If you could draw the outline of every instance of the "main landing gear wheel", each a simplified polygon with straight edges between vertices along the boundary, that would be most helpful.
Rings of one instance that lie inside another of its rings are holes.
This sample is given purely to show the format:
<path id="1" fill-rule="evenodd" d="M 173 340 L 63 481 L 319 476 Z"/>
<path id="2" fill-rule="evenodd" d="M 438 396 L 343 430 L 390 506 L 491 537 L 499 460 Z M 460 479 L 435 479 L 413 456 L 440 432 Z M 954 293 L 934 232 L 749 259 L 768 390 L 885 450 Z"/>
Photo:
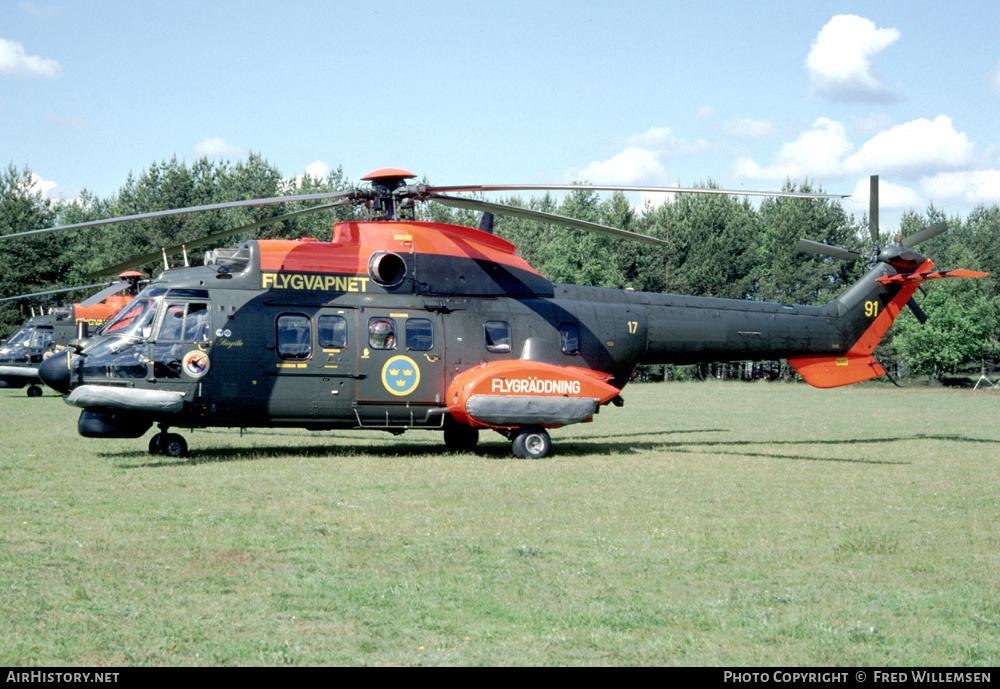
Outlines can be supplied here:
<path id="1" fill-rule="evenodd" d="M 185 440 L 181 435 L 172 433 L 160 432 L 155 435 L 150 439 L 149 446 L 149 454 L 173 457 L 185 457 L 187 454 L 187 444 Z"/>
<path id="2" fill-rule="evenodd" d="M 536 427 L 529 427 L 518 430 L 512 441 L 512 450 L 514 455 L 520 458 L 531 459 L 541 459 L 548 455 L 551 448 L 551 440 L 548 433 L 544 429 Z"/>
<path id="3" fill-rule="evenodd" d="M 448 420 L 445 424 L 444 429 L 444 440 L 447 451 L 457 453 L 466 453 L 473 452 L 477 445 L 479 437 L 479 430 L 476 428 Z"/>
<path id="4" fill-rule="evenodd" d="M 40 386 L 34 385 L 30 385 L 27 390 L 27 397 L 38 397 L 44 394 Z"/>

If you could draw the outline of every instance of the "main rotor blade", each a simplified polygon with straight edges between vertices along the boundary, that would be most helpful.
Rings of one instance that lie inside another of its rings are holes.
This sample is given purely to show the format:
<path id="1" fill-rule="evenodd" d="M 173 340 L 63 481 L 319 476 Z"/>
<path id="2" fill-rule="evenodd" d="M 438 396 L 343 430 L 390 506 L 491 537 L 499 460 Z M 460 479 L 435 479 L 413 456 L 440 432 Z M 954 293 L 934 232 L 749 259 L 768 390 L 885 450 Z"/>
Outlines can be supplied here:
<path id="1" fill-rule="evenodd" d="M 215 210 L 294 202 L 333 199 L 346 199 L 353 200 L 366 198 L 366 192 L 359 190 L 349 190 L 351 191 L 323 193 L 255 199 L 157 211 L 53 227 L 10 234 L 0 236 L 0 240 L 57 231 L 86 228 L 110 225 L 133 221 L 152 219 Z M 317 210 L 324 207 L 320 206 L 309 210 Z"/>
<path id="2" fill-rule="evenodd" d="M 878 175 L 872 175 L 870 178 L 870 196 L 869 225 L 873 243 L 876 252 L 879 250 L 879 192 Z"/>
<path id="3" fill-rule="evenodd" d="M 492 213 L 517 217 L 531 221 L 552 223 L 621 238 L 629 239 L 641 243 L 657 246 L 667 244 L 667 242 L 653 237 L 563 216 L 466 198 L 447 196 L 441 194 L 433 193 L 428 196 L 429 199 L 446 206 Z"/>
<path id="4" fill-rule="evenodd" d="M 235 235 L 250 231 L 278 222 L 310 213 L 350 204 L 353 199 L 347 199 L 317 206 L 285 214 L 228 230 L 216 233 L 191 241 L 173 245 L 88 274 L 87 277 L 92 278 L 110 274 L 116 275 L 122 271 L 132 269 L 160 259 L 164 250 L 168 255 L 172 255 L 184 248 L 193 249 Z"/>
<path id="5" fill-rule="evenodd" d="M 941 222 L 924 229 L 901 240 L 902 245 L 910 248 L 947 231 L 948 226 L 946 222 Z"/>
<path id="6" fill-rule="evenodd" d="M 93 295 L 84 301 L 80 303 L 80 307 L 91 307 L 101 302 L 106 298 L 119 292 L 129 287 L 131 283 L 128 281 L 122 281 L 112 285 L 105 289 Z"/>
<path id="7" fill-rule="evenodd" d="M 421 196 L 426 194 L 433 195 L 442 193 L 467 192 L 520 191 L 577 191 L 582 190 L 636 192 L 680 193 L 750 196 L 782 197 L 812 199 L 829 199 L 846 198 L 850 195 L 797 192 L 787 192 L 731 190 L 703 188 L 664 187 L 582 184 L 562 185 L 482 185 L 448 186 L 412 185 L 400 189 L 396 193 L 401 195 L 414 194 Z"/>
<path id="8" fill-rule="evenodd" d="M 846 260 L 858 260 L 864 258 L 860 253 L 850 250 L 805 239 L 799 239 L 798 246 L 799 251 L 820 254 L 835 258 Z"/>
<path id="9" fill-rule="evenodd" d="M 4 301 L 21 299 L 73 291 L 91 289 L 97 287 L 103 287 L 107 286 L 108 282 L 103 282 L 95 284 L 73 287 L 50 290 L 15 296 L 10 297 L 0 298 L 0 301 Z"/>

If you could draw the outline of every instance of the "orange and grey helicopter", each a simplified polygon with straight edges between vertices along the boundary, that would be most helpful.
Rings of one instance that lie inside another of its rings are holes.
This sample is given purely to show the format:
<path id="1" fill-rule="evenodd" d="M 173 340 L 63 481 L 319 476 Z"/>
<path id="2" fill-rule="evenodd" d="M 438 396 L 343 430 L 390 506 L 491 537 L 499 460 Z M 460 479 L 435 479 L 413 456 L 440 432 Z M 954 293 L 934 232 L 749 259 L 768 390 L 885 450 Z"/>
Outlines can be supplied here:
<path id="1" fill-rule="evenodd" d="M 312 429 L 441 430 L 448 450 L 474 449 L 481 429 L 493 429 L 510 439 L 515 456 L 540 459 L 551 451 L 550 429 L 590 420 L 605 404 L 622 404 L 621 391 L 638 365 L 784 358 L 813 386 L 830 387 L 860 382 L 886 373 L 871 352 L 922 282 L 983 274 L 966 271 L 939 271 L 911 246 L 947 229 L 937 225 L 880 250 L 876 218 L 870 222 L 875 247 L 870 270 L 837 299 L 820 307 L 638 292 L 552 283 L 516 254 L 514 246 L 490 232 L 495 212 L 655 243 L 660 240 L 596 224 L 455 195 L 459 193 L 545 189 L 684 192 L 675 188 L 515 185 L 433 186 L 409 183 L 413 173 L 387 168 L 361 178 L 368 184 L 346 191 L 208 205 L 66 226 L 75 228 L 213 209 L 301 200 L 327 201 L 303 213 L 351 203 L 369 208 L 371 220 L 335 223 L 331 240 L 251 240 L 232 248 L 207 251 L 203 266 L 167 269 L 154 280 L 92 340 L 50 357 L 40 368 L 41 379 L 82 410 L 77 428 L 83 436 L 140 438 L 155 423 L 160 429 L 149 441 L 150 453 L 183 456 L 187 442 L 170 428 L 287 426 Z M 412 210 L 418 200 L 484 212 L 479 229 L 416 220 Z M 698 189 L 688 192 L 817 197 L 826 195 Z M 800 247 L 857 259 L 854 252 L 806 241 Z M 282 220 L 288 213 L 238 230 Z"/>
<path id="2" fill-rule="evenodd" d="M 0 346 L 0 388 L 21 388 L 28 386 L 27 393 L 30 398 L 42 395 L 38 373 L 38 365 L 54 352 L 62 349 L 75 339 L 88 336 L 90 328 L 99 328 L 125 306 L 137 293 L 142 274 L 136 271 L 126 271 L 119 275 L 120 281 L 110 284 L 106 283 L 50 290 L 2 298 L 0 302 L 16 300 L 31 300 L 59 293 L 103 287 L 103 289 L 82 302 L 53 307 L 46 312 L 31 317 Z"/>

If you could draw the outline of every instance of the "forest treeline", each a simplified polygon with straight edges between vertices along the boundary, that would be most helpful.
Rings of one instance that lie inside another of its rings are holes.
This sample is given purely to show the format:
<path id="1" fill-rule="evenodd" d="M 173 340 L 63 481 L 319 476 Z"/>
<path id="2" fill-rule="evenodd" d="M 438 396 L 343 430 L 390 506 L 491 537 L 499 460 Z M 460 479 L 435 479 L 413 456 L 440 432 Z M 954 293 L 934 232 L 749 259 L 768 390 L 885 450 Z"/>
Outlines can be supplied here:
<path id="1" fill-rule="evenodd" d="M 867 268 L 864 261 L 849 262 L 798 252 L 797 239 L 808 238 L 871 255 L 867 215 L 856 217 L 835 200 L 767 198 L 755 204 L 740 196 L 677 194 L 671 202 L 636 210 L 622 193 L 603 196 L 584 189 L 562 197 L 507 197 L 499 202 L 599 223 L 664 239 L 660 248 L 550 224 L 497 216 L 494 232 L 518 246 L 518 253 L 549 280 L 586 285 L 785 303 L 820 304 L 832 300 Z M 880 236 L 881 245 L 940 221 L 947 221 L 951 230 L 918 247 L 941 268 L 964 268 L 990 272 L 988 279 L 935 282 L 916 298 L 929 320 L 921 326 L 907 309 L 875 352 L 884 365 L 914 373 L 945 374 L 962 370 L 995 370 L 1000 349 L 1000 206 L 978 206 L 966 218 L 948 217 L 936 207 L 904 213 L 899 228 Z M 320 179 L 307 176 L 290 181 L 259 154 L 240 161 L 162 161 L 128 177 L 116 193 L 105 199 L 86 191 L 73 201 L 50 201 L 32 188 L 32 172 L 10 165 L 0 174 L 0 235 L 160 210 L 257 198 L 341 190 L 356 186 L 339 169 Z M 322 203 L 297 202 L 237 208 L 4 240 L 0 246 L 0 298 L 59 287 L 94 284 L 96 272 L 145 254 Z M 229 237 L 218 243 L 227 247 L 248 238 L 330 238 L 332 222 L 363 218 L 364 209 L 347 206 L 280 221 L 242 236 Z M 418 219 L 477 227 L 480 214 L 430 203 L 419 209 Z M 28 302 L 0 301 L 0 335 L 7 336 L 28 316 Z M 784 191 L 817 192 L 807 181 L 786 183 Z M 159 259 L 140 268 L 150 277 L 159 273 L 164 264 Z M 85 299 L 87 291 L 56 296 L 64 302 Z M 207 246 L 192 253 L 192 261 L 199 261 Z"/>

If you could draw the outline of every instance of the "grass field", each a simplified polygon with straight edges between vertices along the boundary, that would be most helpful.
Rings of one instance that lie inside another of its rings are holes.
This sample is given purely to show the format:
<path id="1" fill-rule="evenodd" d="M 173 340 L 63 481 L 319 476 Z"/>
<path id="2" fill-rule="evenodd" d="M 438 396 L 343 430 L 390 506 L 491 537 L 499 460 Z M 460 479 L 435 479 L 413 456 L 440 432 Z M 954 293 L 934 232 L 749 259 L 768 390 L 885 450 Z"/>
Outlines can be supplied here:
<path id="1" fill-rule="evenodd" d="M 833 390 L 769 383 L 662 383 L 630 386 L 623 409 L 607 408 L 591 423 L 553 431 L 553 454 L 541 461 L 514 460 L 500 435 L 486 434 L 477 454 L 444 455 L 438 434 L 412 432 L 397 438 L 378 433 L 214 430 L 186 432 L 192 455 L 184 460 L 150 457 L 144 440 L 87 440 L 76 435 L 76 412 L 53 394 L 31 400 L 21 391 L 0 390 L 0 517 L 0 665 L 729 665 L 996 666 L 1000 659 L 1000 393 L 865 385 Z"/>

